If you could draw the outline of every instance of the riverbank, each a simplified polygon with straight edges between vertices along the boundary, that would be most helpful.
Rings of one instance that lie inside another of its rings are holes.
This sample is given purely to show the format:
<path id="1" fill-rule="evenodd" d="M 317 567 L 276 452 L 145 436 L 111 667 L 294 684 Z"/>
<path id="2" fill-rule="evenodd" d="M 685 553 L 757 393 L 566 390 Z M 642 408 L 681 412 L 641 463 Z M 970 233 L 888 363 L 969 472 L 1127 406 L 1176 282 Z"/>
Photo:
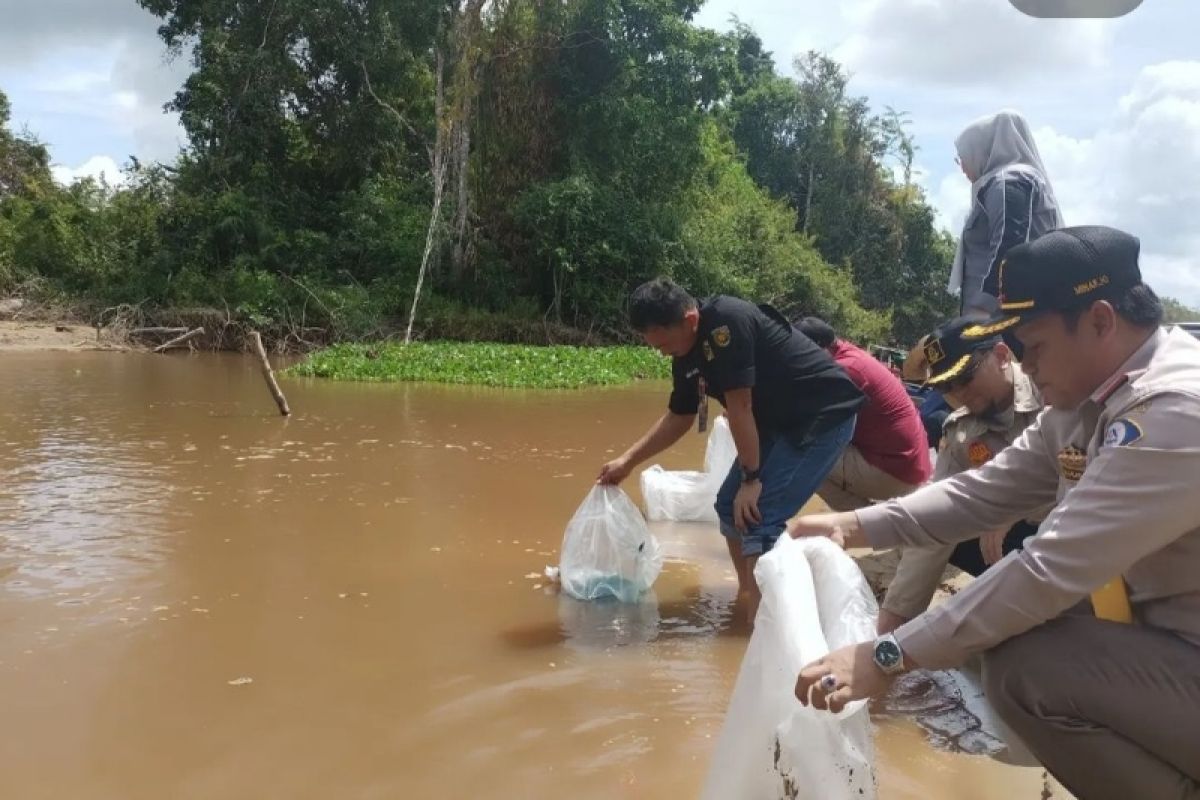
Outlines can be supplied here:
<path id="1" fill-rule="evenodd" d="M 0 321 L 0 352 L 11 351 L 49 351 L 113 349 L 112 346 L 96 341 L 95 330 L 86 326 L 67 323 L 59 323 Z"/>
<path id="2" fill-rule="evenodd" d="M 324 319 L 301 313 L 295 318 L 285 308 L 263 315 L 242 307 L 158 307 L 145 302 L 109 306 L 84 298 L 74 298 L 37 288 L 0 298 L 0 323 L 5 323 L 5 340 L 0 342 L 0 349 L 142 349 L 161 344 L 165 339 L 147 332 L 204 330 L 187 342 L 191 350 L 245 352 L 250 332 L 258 332 L 270 354 L 304 355 L 341 344 L 354 343 L 372 345 L 398 341 L 406 335 L 407 321 L 398 317 L 366 313 L 354 309 L 324 310 Z M 569 346 L 591 348 L 629 343 L 629 338 L 614 330 L 584 330 L 523 313 L 486 311 L 432 298 L 418 318 L 412 332 L 414 341 L 428 342 L 495 343 L 532 346 Z M 93 342 L 89 345 L 60 335 L 59 328 L 91 330 Z"/>

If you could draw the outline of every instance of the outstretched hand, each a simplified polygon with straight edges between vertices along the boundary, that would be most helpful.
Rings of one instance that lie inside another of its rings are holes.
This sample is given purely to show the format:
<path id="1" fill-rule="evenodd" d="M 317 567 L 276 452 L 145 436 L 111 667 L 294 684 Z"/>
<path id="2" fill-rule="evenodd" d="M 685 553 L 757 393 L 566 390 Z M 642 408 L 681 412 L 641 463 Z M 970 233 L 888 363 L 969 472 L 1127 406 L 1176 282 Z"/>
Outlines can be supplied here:
<path id="1" fill-rule="evenodd" d="M 818 536 L 827 538 L 844 548 L 855 545 L 859 530 L 856 516 L 851 513 L 834 513 L 807 515 L 795 519 L 788 524 L 788 533 L 794 538 Z"/>
<path id="2" fill-rule="evenodd" d="M 596 482 L 602 485 L 618 485 L 629 475 L 631 468 L 624 458 L 617 458 L 603 465 Z"/>

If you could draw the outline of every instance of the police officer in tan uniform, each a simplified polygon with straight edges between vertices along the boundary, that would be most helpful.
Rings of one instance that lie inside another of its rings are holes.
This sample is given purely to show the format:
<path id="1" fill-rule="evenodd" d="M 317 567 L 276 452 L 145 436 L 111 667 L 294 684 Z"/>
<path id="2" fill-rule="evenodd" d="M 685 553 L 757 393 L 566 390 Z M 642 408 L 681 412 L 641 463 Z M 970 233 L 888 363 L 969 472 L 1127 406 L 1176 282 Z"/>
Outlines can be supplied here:
<path id="1" fill-rule="evenodd" d="M 1042 408 L 1041 396 L 998 335 L 969 341 L 961 336 L 964 330 L 979 325 L 980 317 L 966 316 L 951 320 L 923 339 L 923 359 L 930 365 L 926 384 L 935 387 L 957 409 L 947 418 L 933 478 L 939 480 L 983 465 L 1015 440 L 1036 419 Z M 1035 533 L 1045 509 L 1006 528 L 1000 528 L 953 546 L 903 548 L 897 571 L 883 602 L 878 623 L 879 633 L 888 633 L 927 609 L 948 563 L 976 577 L 1009 552 L 1020 548 L 1024 540 Z"/>
<path id="2" fill-rule="evenodd" d="M 1162 330 L 1162 306 L 1140 278 L 1138 239 L 1109 227 L 1065 228 L 1011 250 L 999 270 L 1000 312 L 965 335 L 983 337 L 1010 330 L 1024 346 L 1023 366 L 1049 406 L 1015 442 L 984 465 L 895 500 L 855 512 L 802 517 L 788 526 L 792 535 L 824 535 L 845 545 L 884 547 L 949 545 L 1011 523 L 1053 503 L 1037 534 L 957 595 L 880 638 L 833 652 L 802 669 L 796 688 L 802 702 L 836 710 L 852 699 L 882 694 L 894 676 L 911 669 L 955 667 L 974 654 L 983 653 L 985 690 L 993 708 L 1055 777 L 1081 800 L 1200 799 L 1200 381 L 1200 343 L 1181 330 Z"/>

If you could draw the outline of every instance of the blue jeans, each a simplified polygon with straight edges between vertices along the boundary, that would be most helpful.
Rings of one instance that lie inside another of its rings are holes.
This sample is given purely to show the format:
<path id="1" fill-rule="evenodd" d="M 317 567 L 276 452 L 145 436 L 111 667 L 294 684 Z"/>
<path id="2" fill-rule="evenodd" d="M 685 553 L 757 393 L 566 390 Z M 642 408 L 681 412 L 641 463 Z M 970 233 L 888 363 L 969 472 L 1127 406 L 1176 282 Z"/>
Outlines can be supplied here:
<path id="1" fill-rule="evenodd" d="M 779 435 L 759 432 L 762 491 L 757 505 L 762 521 L 742 532 L 733 525 L 733 503 L 741 482 L 741 467 L 736 461 L 718 492 L 715 506 L 720 524 L 721 533 L 727 537 L 740 539 L 743 556 L 757 556 L 769 551 L 784 530 L 788 521 L 812 496 L 836 463 L 840 455 L 853 436 L 856 418 L 852 417 L 814 438 L 801 449 Z"/>

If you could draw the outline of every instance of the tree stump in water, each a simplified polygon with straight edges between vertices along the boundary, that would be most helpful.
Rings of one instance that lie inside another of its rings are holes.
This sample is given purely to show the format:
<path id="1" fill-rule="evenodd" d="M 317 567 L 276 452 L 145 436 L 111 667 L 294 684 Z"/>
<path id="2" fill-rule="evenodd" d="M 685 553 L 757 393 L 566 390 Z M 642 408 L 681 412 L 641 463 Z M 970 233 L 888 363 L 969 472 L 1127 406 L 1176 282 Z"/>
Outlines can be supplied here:
<path id="1" fill-rule="evenodd" d="M 290 410 L 286 399 L 277 382 L 260 337 L 258 331 L 251 331 L 250 336 L 254 351 L 258 358 L 263 376 L 282 416 L 290 416 Z"/>

